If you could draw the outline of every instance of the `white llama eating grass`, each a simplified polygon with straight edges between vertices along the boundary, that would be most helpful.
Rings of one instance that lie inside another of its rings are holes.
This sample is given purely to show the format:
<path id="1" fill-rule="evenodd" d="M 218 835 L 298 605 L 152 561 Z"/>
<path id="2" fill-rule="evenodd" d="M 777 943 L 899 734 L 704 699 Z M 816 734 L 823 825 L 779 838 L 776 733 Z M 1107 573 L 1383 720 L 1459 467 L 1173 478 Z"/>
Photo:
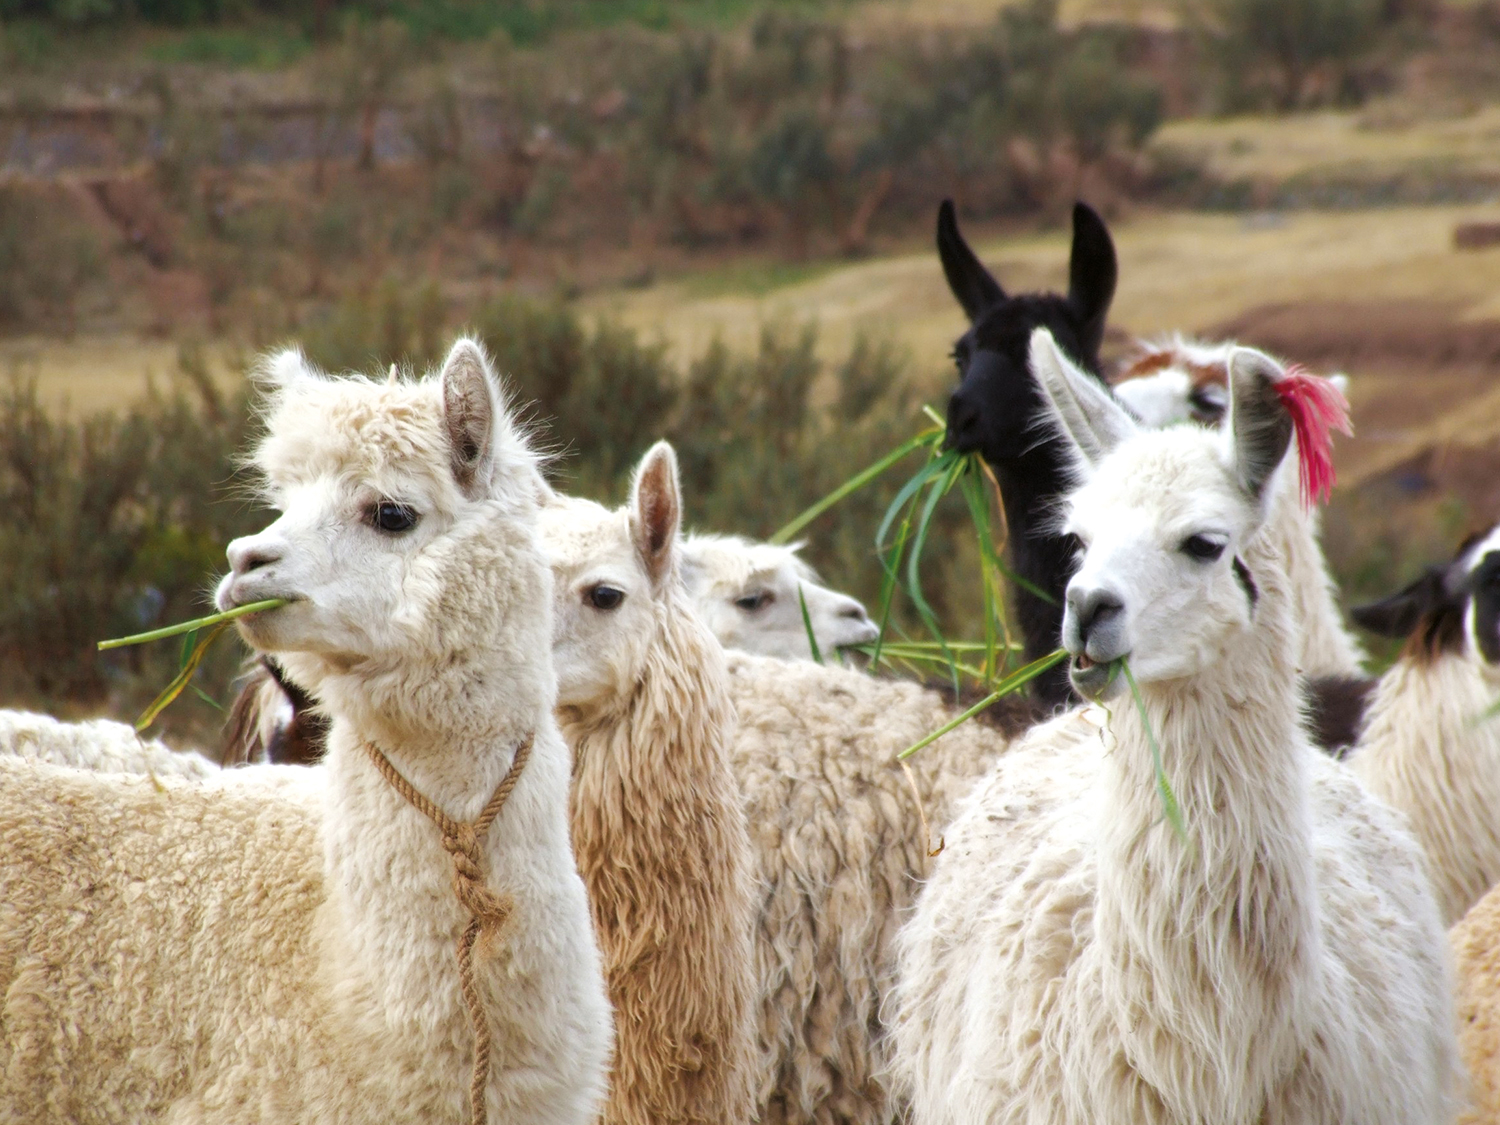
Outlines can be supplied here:
<path id="1" fill-rule="evenodd" d="M 322 378 L 291 351 L 270 361 L 268 431 L 254 458 L 279 517 L 261 533 L 234 541 L 217 598 L 221 610 L 276 595 L 292 604 L 239 620 L 241 634 L 313 688 L 333 720 L 325 767 L 313 771 L 263 766 L 225 773 L 199 784 L 64 769 L 0 758 L 0 1119 L 117 1122 L 458 1122 L 477 1119 L 559 1125 L 592 1121 L 602 1099 L 612 1033 L 597 949 L 567 834 L 568 753 L 554 721 L 550 575 L 535 532 L 539 474 L 476 343 L 459 341 L 437 376 L 413 383 Z M 454 951 L 474 929 L 471 998 L 462 997 Z M 416 791 L 409 800 L 381 773 L 380 754 Z M 487 1066 L 476 1050 L 475 1026 L 491 1045 Z M 446 841 L 430 818 L 458 819 Z M 494 819 L 483 833 L 468 823 L 482 813 Z"/>
<path id="2" fill-rule="evenodd" d="M 785 546 L 752 541 L 742 537 L 700 533 L 687 536 L 682 545 L 682 571 L 688 592 L 701 617 L 725 648 L 788 659 L 811 659 L 813 655 L 808 634 L 809 624 L 821 656 L 830 660 L 841 647 L 874 642 L 879 630 L 858 600 L 824 586 L 810 566 L 797 555 L 801 544 Z M 801 610 L 805 602 L 807 621 Z"/>
<path id="3" fill-rule="evenodd" d="M 1079 566 L 1067 589 L 1064 631 L 1075 685 L 1084 696 L 1109 700 L 1036 727 L 964 801 L 900 942 L 895 1068 L 918 1125 L 980 1123 L 1424 1123 L 1451 1120 L 1458 1083 L 1446 944 L 1419 850 L 1395 813 L 1368 795 L 1349 769 L 1313 750 L 1300 724 L 1291 587 L 1278 543 L 1263 531 L 1275 476 L 1296 431 L 1310 496 L 1332 479 L 1323 427 L 1338 411 L 1307 378 L 1286 374 L 1265 355 L 1241 348 L 1230 357 L 1230 415 L 1223 433 L 1185 427 L 1146 432 L 1039 330 L 1032 338 L 1032 368 L 1077 469 L 1064 526 L 1081 541 Z M 1185 839 L 1169 823 L 1154 781 L 1156 748 L 1180 807 Z M 1117 667 L 1127 657 L 1143 700 L 1144 722 Z"/>

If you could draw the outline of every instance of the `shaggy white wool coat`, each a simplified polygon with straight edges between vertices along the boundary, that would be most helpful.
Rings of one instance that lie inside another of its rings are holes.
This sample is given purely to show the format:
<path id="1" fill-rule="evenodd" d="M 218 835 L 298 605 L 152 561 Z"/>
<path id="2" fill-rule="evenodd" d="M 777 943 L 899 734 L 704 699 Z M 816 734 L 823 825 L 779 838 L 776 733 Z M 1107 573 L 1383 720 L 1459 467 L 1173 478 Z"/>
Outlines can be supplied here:
<path id="1" fill-rule="evenodd" d="M 285 514 L 258 536 L 230 545 L 238 601 L 275 587 L 304 601 L 242 622 L 256 647 L 279 653 L 334 716 L 326 767 L 229 771 L 200 784 L 58 769 L 8 758 L 0 767 L 0 1121 L 459 1122 L 467 1119 L 473 1043 L 455 966 L 455 943 L 470 919 L 452 892 L 452 865 L 435 828 L 376 772 L 362 745 L 374 740 L 421 792 L 458 819 L 475 817 L 511 764 L 513 747 L 532 733 L 532 758 L 482 847 L 487 886 L 515 904 L 502 931 L 475 947 L 475 982 L 494 1042 L 487 1098 L 492 1121 L 583 1125 L 601 1102 L 611 1035 L 597 948 L 567 837 L 568 756 L 552 715 L 550 575 L 534 534 L 535 463 L 503 413 L 477 347 L 461 341 L 439 379 L 413 385 L 313 378 L 292 354 L 277 360 L 277 393 L 259 458 Z M 416 497 L 428 521 L 412 538 L 380 540 L 360 528 L 360 495 Z M 461 452 L 451 428 L 455 402 L 465 418 L 488 416 L 491 425 L 465 433 L 461 451 L 475 471 L 461 483 L 451 467 Z M 329 654 L 329 637 L 351 652 Z"/>
<path id="2" fill-rule="evenodd" d="M 1466 653 L 1443 652 L 1426 659 L 1405 654 L 1380 680 L 1367 711 L 1365 728 L 1348 763 L 1370 791 L 1404 814 L 1422 848 L 1445 925 L 1456 923 L 1500 878 L 1500 722 L 1479 719 L 1495 703 L 1500 687 L 1493 672 L 1488 674 L 1469 642 Z"/>
<path id="3" fill-rule="evenodd" d="M 218 764 L 193 751 L 178 752 L 158 740 L 142 738 L 130 725 L 103 719 L 66 723 L 42 714 L 0 709 L 0 755 L 100 771 L 134 773 L 201 779 L 219 773 Z"/>
<path id="4" fill-rule="evenodd" d="M 865 1125 L 896 1120 L 899 1107 L 887 1088 L 882 1009 L 895 975 L 893 937 L 923 878 L 954 803 L 1010 744 L 1005 734 L 980 722 L 966 723 L 911 758 L 909 783 L 895 756 L 957 714 L 937 693 L 908 682 L 878 680 L 847 669 L 728 653 L 730 688 L 740 718 L 732 757 L 742 788 L 761 889 L 756 949 L 760 986 L 759 1038 L 764 1059 L 759 1094 L 761 1124 L 858 1122 Z M 921 809 L 931 825 L 924 833 Z"/>
<path id="5" fill-rule="evenodd" d="M 1314 750 L 1299 725 L 1290 586 L 1274 536 L 1259 535 L 1240 554 L 1259 588 L 1251 628 L 1234 637 L 1193 675 L 1141 683 L 1145 706 L 1186 823 L 1186 844 L 1164 820 L 1147 732 L 1128 695 L 1118 696 L 1108 719 L 1098 707 L 1069 713 L 1033 730 L 965 799 L 911 920 L 901 931 L 894 1069 L 919 1125 L 1165 1123 L 1432 1123 L 1451 1119 L 1456 1082 L 1446 945 L 1418 848 L 1396 813 L 1369 796 L 1349 769 Z M 1099 472 L 1182 498 L 1179 480 L 1134 463 L 1110 463 Z"/>

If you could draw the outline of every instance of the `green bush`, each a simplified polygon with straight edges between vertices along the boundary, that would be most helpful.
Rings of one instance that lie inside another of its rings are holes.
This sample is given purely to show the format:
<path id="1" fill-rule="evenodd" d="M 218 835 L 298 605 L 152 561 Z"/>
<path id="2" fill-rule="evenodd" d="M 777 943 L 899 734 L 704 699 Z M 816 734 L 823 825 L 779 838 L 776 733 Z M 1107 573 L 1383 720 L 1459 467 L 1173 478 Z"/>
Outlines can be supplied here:
<path id="1" fill-rule="evenodd" d="M 1314 82 L 1320 75 L 1333 77 L 1324 87 L 1335 92 L 1345 87 L 1340 76 L 1369 48 L 1381 23 L 1382 0 L 1214 0 L 1212 8 L 1219 32 L 1212 38 L 1226 76 L 1228 108 L 1238 108 L 1265 99 L 1285 113 L 1307 104 Z"/>

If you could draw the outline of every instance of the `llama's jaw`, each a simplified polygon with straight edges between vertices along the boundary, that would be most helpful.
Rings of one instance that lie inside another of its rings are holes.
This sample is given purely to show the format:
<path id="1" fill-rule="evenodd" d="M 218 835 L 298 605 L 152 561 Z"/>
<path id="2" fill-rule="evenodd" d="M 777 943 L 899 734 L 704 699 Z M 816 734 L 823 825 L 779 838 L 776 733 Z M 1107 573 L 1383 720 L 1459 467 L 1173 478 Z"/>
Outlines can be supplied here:
<path id="1" fill-rule="evenodd" d="M 1085 651 L 1074 653 L 1069 666 L 1069 678 L 1078 694 L 1084 698 L 1100 701 L 1110 698 L 1123 690 L 1124 678 L 1120 675 L 1122 664 L 1129 654 L 1123 654 L 1107 661 L 1096 660 Z"/>

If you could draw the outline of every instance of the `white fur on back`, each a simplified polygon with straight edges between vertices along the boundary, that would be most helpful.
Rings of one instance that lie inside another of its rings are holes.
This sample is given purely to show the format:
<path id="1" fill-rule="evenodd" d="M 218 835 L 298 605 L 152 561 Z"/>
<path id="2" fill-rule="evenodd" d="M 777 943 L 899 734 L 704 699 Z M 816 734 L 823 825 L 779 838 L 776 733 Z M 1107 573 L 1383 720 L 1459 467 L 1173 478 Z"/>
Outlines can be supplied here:
<path id="1" fill-rule="evenodd" d="M 197 753 L 176 751 L 157 740 L 142 738 L 128 725 L 104 719 L 65 723 L 45 715 L 18 711 L 0 710 L 0 755 L 11 755 L 41 762 L 109 772 L 139 773 L 200 779 L 220 772 L 217 764 Z"/>

